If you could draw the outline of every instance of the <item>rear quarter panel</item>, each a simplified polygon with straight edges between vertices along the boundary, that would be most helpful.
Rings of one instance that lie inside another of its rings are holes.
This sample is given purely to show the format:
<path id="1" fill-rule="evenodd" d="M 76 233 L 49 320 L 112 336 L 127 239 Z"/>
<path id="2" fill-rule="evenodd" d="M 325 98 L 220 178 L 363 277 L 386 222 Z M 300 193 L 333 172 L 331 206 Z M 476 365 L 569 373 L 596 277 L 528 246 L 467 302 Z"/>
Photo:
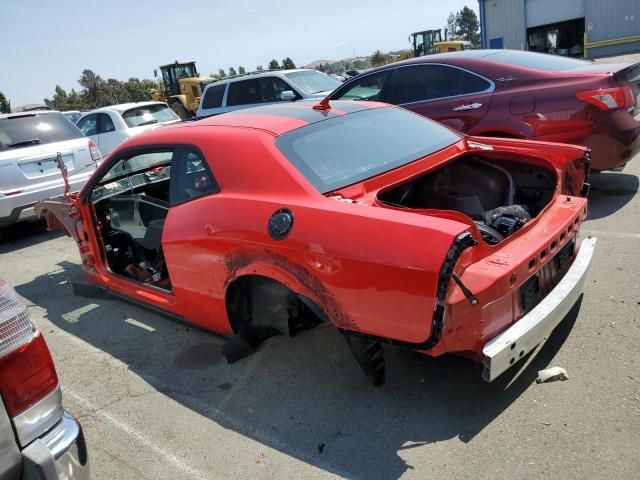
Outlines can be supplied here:
<path id="1" fill-rule="evenodd" d="M 171 209 L 165 225 L 163 244 L 177 300 L 187 317 L 196 323 L 222 333 L 231 333 L 224 305 L 225 290 L 233 280 L 244 275 L 263 275 L 270 276 L 317 303 L 337 327 L 410 342 L 422 342 L 429 337 L 434 307 L 434 299 L 439 270 L 455 236 L 469 227 L 456 222 L 329 199 L 310 188 L 276 148 L 272 135 L 258 135 L 254 132 L 239 132 L 235 129 L 233 142 L 216 140 L 212 135 L 200 145 L 221 187 L 221 192 Z M 293 211 L 295 225 L 284 240 L 274 240 L 268 233 L 267 227 L 270 216 L 281 207 Z"/>

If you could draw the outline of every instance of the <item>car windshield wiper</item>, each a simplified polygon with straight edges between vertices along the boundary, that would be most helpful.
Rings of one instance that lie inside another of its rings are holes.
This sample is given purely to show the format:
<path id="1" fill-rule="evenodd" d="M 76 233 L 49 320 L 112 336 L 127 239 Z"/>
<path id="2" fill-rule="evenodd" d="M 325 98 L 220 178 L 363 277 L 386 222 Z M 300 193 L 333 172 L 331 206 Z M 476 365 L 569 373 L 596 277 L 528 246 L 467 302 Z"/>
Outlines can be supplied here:
<path id="1" fill-rule="evenodd" d="M 156 119 L 152 120 L 151 120 L 138 124 L 138 126 L 142 126 L 147 125 L 158 123 L 158 120 L 154 120 Z"/>
<path id="2" fill-rule="evenodd" d="M 42 142 L 39 138 L 33 138 L 31 139 L 25 140 L 18 142 L 13 143 L 8 145 L 9 148 L 25 146 L 39 144 Z"/>

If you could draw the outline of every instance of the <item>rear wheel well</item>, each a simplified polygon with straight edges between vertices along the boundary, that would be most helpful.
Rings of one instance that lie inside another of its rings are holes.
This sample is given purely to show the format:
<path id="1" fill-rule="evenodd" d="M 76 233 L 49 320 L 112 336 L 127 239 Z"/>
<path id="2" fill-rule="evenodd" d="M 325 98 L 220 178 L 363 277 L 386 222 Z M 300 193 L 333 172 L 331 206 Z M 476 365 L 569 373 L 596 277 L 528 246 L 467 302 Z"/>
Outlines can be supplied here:
<path id="1" fill-rule="evenodd" d="M 259 275 L 245 275 L 236 279 L 228 286 L 225 296 L 225 302 L 227 314 L 233 332 L 237 334 L 250 324 L 257 325 L 271 325 L 282 332 L 287 331 L 289 318 L 302 316 L 303 314 L 312 315 L 323 321 L 327 318 L 321 309 L 309 299 L 298 294 L 282 283 L 270 277 Z"/>

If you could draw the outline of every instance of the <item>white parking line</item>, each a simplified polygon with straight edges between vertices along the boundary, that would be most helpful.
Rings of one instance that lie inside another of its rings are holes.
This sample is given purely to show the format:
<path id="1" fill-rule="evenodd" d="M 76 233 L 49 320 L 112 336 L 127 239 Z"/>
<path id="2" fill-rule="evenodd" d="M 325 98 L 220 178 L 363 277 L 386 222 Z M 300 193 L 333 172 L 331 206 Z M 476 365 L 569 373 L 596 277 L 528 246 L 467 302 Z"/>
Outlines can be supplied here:
<path id="1" fill-rule="evenodd" d="M 154 332 L 157 330 L 156 329 L 132 318 L 129 318 L 125 319 L 125 322 L 131 325 L 141 328 L 150 332 Z"/>
<path id="2" fill-rule="evenodd" d="M 126 424 L 109 413 L 100 409 L 100 407 L 87 400 L 71 390 L 63 386 L 64 394 L 71 396 L 83 407 L 100 416 L 127 434 L 133 437 L 146 446 L 150 448 L 165 460 L 179 470 L 188 474 L 191 478 L 206 479 L 210 478 L 206 474 L 191 467 L 182 460 L 171 453 L 166 449 L 159 446 L 152 441 L 146 436 L 130 426 Z"/>

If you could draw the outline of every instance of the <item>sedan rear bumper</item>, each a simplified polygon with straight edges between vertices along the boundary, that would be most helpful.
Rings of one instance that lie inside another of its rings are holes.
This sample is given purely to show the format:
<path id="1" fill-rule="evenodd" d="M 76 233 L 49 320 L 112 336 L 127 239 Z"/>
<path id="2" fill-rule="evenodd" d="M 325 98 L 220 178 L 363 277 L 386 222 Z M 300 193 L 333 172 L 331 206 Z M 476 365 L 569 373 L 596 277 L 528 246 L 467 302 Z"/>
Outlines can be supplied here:
<path id="1" fill-rule="evenodd" d="M 485 381 L 492 381 L 504 372 L 518 360 L 530 352 L 549 335 L 552 330 L 562 321 L 581 295 L 594 252 L 596 242 L 596 238 L 587 238 L 582 241 L 577 255 L 573 263 L 565 275 L 547 296 L 527 314 L 506 330 L 483 346 L 483 360 L 484 368 L 482 376 Z"/>

